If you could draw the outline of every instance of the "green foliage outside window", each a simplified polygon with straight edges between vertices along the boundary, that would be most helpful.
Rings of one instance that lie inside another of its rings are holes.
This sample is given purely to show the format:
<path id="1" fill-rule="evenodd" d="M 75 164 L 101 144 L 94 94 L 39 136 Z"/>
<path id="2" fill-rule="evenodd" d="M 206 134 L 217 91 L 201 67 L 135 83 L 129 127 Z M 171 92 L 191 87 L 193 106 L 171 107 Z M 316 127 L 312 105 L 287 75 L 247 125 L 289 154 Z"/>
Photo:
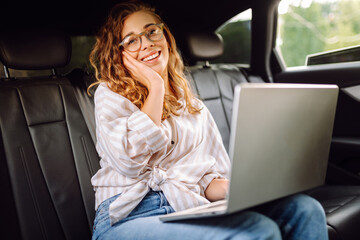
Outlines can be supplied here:
<path id="1" fill-rule="evenodd" d="M 214 61 L 220 63 L 233 63 L 250 64 L 250 45 L 251 47 L 250 29 L 251 23 L 249 19 L 248 21 L 241 21 L 231 22 L 226 25 L 218 30 L 217 33 L 221 35 L 223 39 L 224 47 L 224 52 L 222 56 Z"/>
<path id="2" fill-rule="evenodd" d="M 65 67 L 57 70 L 60 73 L 65 74 L 76 68 L 80 68 L 85 70 L 89 72 L 93 72 L 93 70 L 90 64 L 89 57 L 89 55 L 96 41 L 94 36 L 73 36 L 71 37 L 72 45 L 72 55 L 70 63 Z"/>
<path id="3" fill-rule="evenodd" d="M 232 18 L 217 29 L 216 32 L 218 34 L 222 37 L 223 41 L 224 48 L 224 52 L 222 56 L 214 61 L 212 63 L 231 63 L 250 64 L 251 38 L 251 27 L 252 11 L 251 9 L 247 9 Z"/>
<path id="4" fill-rule="evenodd" d="M 360 0 L 302 0 L 300 1 L 286 0 L 281 1 L 286 2 L 288 7 L 286 13 L 281 12 L 282 5 L 279 6 L 278 35 L 277 43 L 278 48 L 287 66 L 288 67 L 305 65 L 306 55 L 357 45 L 360 45 Z"/>

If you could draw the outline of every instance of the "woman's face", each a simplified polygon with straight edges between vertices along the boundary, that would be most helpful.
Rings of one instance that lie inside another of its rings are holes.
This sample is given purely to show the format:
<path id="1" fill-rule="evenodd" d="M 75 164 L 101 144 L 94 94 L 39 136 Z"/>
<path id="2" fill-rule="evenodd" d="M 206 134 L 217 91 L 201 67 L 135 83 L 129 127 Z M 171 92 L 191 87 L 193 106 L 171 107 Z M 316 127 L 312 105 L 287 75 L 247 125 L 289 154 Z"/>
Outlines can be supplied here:
<path id="1" fill-rule="evenodd" d="M 153 42 L 149 40 L 142 34 L 141 39 L 142 44 L 138 51 L 134 52 L 127 51 L 132 57 L 138 61 L 143 63 L 150 67 L 158 73 L 163 77 L 167 77 L 167 66 L 169 57 L 169 53 L 168 44 L 164 35 L 161 40 Z M 121 33 L 121 38 L 124 39 L 124 37 L 131 33 L 138 34 L 144 32 L 145 28 L 150 24 L 157 24 L 156 19 L 150 14 L 146 12 L 140 11 L 132 14 L 125 20 L 122 32 Z"/>

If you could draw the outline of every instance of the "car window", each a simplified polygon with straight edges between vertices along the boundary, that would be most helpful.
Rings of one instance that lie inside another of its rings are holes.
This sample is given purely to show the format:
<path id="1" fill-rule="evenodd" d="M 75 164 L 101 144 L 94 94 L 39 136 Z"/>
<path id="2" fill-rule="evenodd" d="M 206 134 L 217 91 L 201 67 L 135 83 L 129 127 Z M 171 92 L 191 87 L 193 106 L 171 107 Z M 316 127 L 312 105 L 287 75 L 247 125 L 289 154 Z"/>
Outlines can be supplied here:
<path id="1" fill-rule="evenodd" d="M 223 40 L 224 48 L 224 54 L 219 58 L 211 62 L 216 63 L 231 63 L 250 64 L 251 32 L 251 25 L 252 13 L 251 9 L 247 9 L 230 19 L 218 28 L 215 32 L 221 36 Z"/>
<path id="2" fill-rule="evenodd" d="M 360 61 L 360 0 L 282 0 L 279 5 L 278 10 L 278 20 L 276 48 L 282 57 L 287 67 L 333 63 L 353 61 Z"/>
<path id="3" fill-rule="evenodd" d="M 94 36 L 73 36 L 71 37 L 72 45 L 72 55 L 70 63 L 65 67 L 63 68 L 57 69 L 59 74 L 65 74 L 71 72 L 71 70 L 78 68 L 84 69 L 86 71 L 92 72 L 92 68 L 89 61 L 89 55 L 96 40 Z"/>

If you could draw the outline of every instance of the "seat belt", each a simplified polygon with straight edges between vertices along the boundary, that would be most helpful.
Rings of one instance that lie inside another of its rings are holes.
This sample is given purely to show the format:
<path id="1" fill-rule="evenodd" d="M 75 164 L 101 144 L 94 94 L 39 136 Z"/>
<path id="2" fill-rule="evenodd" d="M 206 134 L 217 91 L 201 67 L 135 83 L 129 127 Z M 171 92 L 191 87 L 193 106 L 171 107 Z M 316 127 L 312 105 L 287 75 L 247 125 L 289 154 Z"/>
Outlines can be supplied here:
<path id="1" fill-rule="evenodd" d="M 87 126 L 92 139 L 95 145 L 96 145 L 96 135 L 95 128 L 96 130 L 95 117 L 94 106 L 86 92 L 78 87 L 74 87 L 74 91 L 83 116 L 85 120 Z"/>
<path id="2" fill-rule="evenodd" d="M 87 126 L 92 139 L 95 145 L 96 145 L 96 131 L 95 116 L 94 105 L 92 100 L 90 96 L 87 95 L 87 86 L 91 84 L 87 84 L 91 81 L 87 77 L 85 72 L 81 69 L 76 69 L 71 72 L 71 73 L 67 75 L 68 78 L 72 84 L 76 98 Z"/>

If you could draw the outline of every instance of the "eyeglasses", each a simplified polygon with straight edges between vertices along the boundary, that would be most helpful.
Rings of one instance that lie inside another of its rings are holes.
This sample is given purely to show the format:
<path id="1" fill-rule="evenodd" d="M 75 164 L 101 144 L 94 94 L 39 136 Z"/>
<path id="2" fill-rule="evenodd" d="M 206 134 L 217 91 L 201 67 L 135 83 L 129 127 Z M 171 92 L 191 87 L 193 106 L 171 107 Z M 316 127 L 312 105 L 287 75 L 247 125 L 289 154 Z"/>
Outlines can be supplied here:
<path id="1" fill-rule="evenodd" d="M 138 33 L 140 34 L 131 34 L 126 36 L 119 45 L 119 47 L 122 47 L 126 50 L 131 52 L 135 52 L 139 50 L 142 44 L 141 36 L 144 35 L 149 40 L 153 42 L 155 42 L 161 40 L 163 36 L 163 29 L 164 23 L 159 23 L 161 24 L 152 24 L 146 27 L 144 32 Z"/>

